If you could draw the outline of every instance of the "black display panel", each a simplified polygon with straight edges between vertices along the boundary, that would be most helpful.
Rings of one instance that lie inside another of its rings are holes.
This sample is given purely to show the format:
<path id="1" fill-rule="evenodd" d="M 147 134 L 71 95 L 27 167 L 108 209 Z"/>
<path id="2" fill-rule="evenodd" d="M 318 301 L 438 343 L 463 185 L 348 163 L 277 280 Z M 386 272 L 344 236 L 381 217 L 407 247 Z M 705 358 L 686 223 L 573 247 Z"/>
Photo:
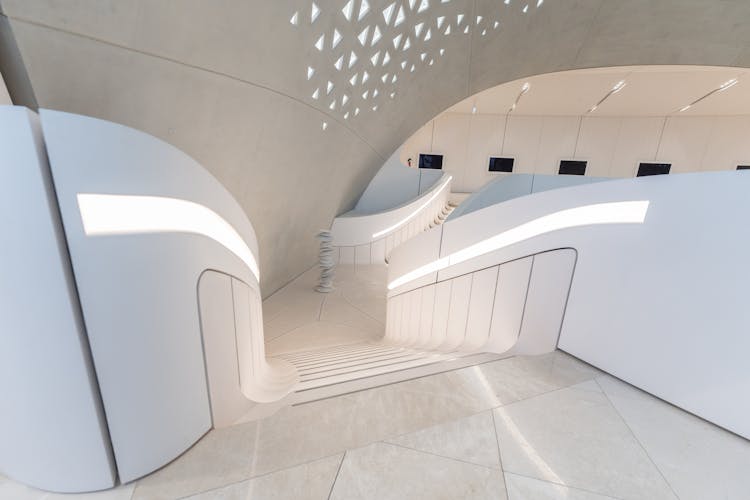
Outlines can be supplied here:
<path id="1" fill-rule="evenodd" d="M 640 163 L 637 175 L 637 177 L 646 176 L 658 175 L 662 175 L 669 174 L 671 168 L 671 164 L 661 163 Z"/>
<path id="2" fill-rule="evenodd" d="M 506 157 L 490 157 L 488 170 L 491 172 L 507 172 L 509 173 L 513 171 L 514 162 L 514 158 Z"/>
<path id="3" fill-rule="evenodd" d="M 737 168 L 737 170 L 750 170 L 750 165 L 738 165 Z"/>
<path id="4" fill-rule="evenodd" d="M 419 154 L 419 168 L 432 169 L 442 169 L 443 155 L 431 154 Z"/>
<path id="5" fill-rule="evenodd" d="M 587 161 L 575 160 L 561 160 L 559 167 L 559 174 L 566 175 L 585 175 L 587 165 Z"/>

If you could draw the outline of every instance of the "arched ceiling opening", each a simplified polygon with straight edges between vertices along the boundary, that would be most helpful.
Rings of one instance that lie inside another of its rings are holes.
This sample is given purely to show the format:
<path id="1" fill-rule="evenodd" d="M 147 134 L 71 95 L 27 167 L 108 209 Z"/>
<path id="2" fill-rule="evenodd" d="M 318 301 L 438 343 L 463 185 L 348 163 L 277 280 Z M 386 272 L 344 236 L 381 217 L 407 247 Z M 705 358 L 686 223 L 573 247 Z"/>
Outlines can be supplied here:
<path id="1" fill-rule="evenodd" d="M 456 103 L 483 90 L 521 78 L 563 70 L 624 65 L 681 65 L 750 67 L 750 2 L 727 0 L 405 0 L 343 0 L 291 0 L 282 2 L 254 0 L 136 0 L 125 2 L 118 0 L 0 0 L 5 29 L 15 41 L 39 106 L 94 116 L 135 127 L 172 143 L 202 163 L 228 187 L 248 213 L 258 232 L 266 296 L 315 263 L 317 251 L 314 234 L 350 207 L 388 156 L 425 122 Z M 391 58 L 383 65 L 386 50 Z"/>

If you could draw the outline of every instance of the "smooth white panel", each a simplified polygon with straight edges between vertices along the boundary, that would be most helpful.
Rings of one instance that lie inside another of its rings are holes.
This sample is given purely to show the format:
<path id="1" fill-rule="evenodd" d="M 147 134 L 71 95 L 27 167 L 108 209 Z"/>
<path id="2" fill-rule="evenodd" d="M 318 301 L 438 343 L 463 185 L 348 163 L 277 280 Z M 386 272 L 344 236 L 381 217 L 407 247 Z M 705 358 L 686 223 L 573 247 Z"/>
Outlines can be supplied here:
<path id="1" fill-rule="evenodd" d="M 394 241 L 395 237 L 393 234 L 389 234 L 385 239 L 386 249 L 386 257 L 390 255 L 391 252 L 394 247 Z"/>
<path id="2" fill-rule="evenodd" d="M 368 245 L 360 245 L 355 248 L 355 265 L 367 265 L 371 264 L 371 251 L 369 243 Z"/>
<path id="3" fill-rule="evenodd" d="M 738 164 L 750 165 L 750 142 L 748 138 L 750 134 L 750 116 L 735 116 L 731 117 L 715 117 L 714 125 L 701 166 L 701 171 L 734 170 Z"/>
<path id="4" fill-rule="evenodd" d="M 242 237 L 257 259 L 257 244 L 252 226 L 242 209 L 221 184 L 186 154 L 151 136 L 110 122 L 42 109 L 41 120 L 65 228 L 120 479 L 125 483 L 159 468 L 190 447 L 211 425 L 211 420 L 197 300 L 197 287 L 200 274 L 208 268 L 223 271 L 257 287 L 252 271 L 238 257 L 215 241 L 197 234 L 179 233 L 130 234 L 107 236 L 86 236 L 76 199 L 78 193 L 127 194 L 161 196 L 186 200 L 208 207 L 228 222 Z"/>
<path id="5" fill-rule="evenodd" d="M 476 114 L 471 116 L 470 133 L 468 140 L 468 155 L 462 191 L 473 192 L 479 189 L 495 176 L 488 171 L 489 156 L 498 156 L 501 148 L 505 122 L 505 117 L 501 115 Z"/>
<path id="6" fill-rule="evenodd" d="M 581 126 L 576 152 L 574 156 L 588 161 L 586 175 L 594 177 L 606 177 L 610 175 L 613 157 L 618 139 L 621 123 L 620 118 L 604 117 L 584 117 Z"/>
<path id="7" fill-rule="evenodd" d="M 77 492 L 108 488 L 115 484 L 114 465 L 82 318 L 48 166 L 37 115 L 21 107 L 0 106 L 0 217 L 3 265 L 0 281 L 0 377 L 3 385 L 0 408 L 0 471 L 11 478 L 39 488 L 61 492 Z"/>
<path id="8" fill-rule="evenodd" d="M 402 324 L 401 322 L 404 297 L 403 295 L 395 297 L 389 301 L 391 304 L 391 308 L 388 312 L 392 319 L 388 320 L 391 328 L 388 332 L 388 339 L 394 342 L 398 342 L 400 337 L 400 333 L 402 329 Z"/>
<path id="9" fill-rule="evenodd" d="M 493 309 L 498 272 L 498 267 L 493 267 L 474 273 L 473 272 L 465 339 L 461 349 L 471 351 L 480 349 L 488 342 L 490 326 Z"/>
<path id="10" fill-rule="evenodd" d="M 409 314 L 405 339 L 408 344 L 411 345 L 415 344 L 419 340 L 420 325 L 422 309 L 422 289 L 420 288 L 409 293 Z"/>
<path id="11" fill-rule="evenodd" d="M 469 302 L 472 285 L 472 275 L 470 274 L 453 279 L 452 283 L 448 322 L 447 327 L 446 340 L 441 344 L 440 349 L 447 350 L 453 350 L 459 347 L 464 341 L 468 315 Z"/>
<path id="12" fill-rule="evenodd" d="M 422 298 L 420 306 L 421 310 L 419 328 L 419 337 L 417 347 L 423 347 L 429 345 L 431 336 L 435 311 L 435 299 L 436 285 L 429 285 L 422 288 Z"/>
<path id="13" fill-rule="evenodd" d="M 559 167 L 559 163 L 561 159 L 572 159 L 575 149 L 576 140 L 580 118 L 578 117 L 544 117 L 538 151 L 536 159 L 536 164 L 535 173 L 552 175 L 558 173 Z"/>
<path id="14" fill-rule="evenodd" d="M 339 263 L 346 265 L 353 265 L 355 261 L 355 251 L 354 247 L 340 247 L 339 256 Z"/>
<path id="15" fill-rule="evenodd" d="M 514 169 L 514 173 L 535 173 L 537 162 L 537 157 L 542 129 L 543 117 L 533 117 L 517 116 L 511 115 L 508 120 L 504 142 L 503 155 L 515 158 Z"/>
<path id="16" fill-rule="evenodd" d="M 358 214 L 370 214 L 390 210 L 414 199 L 419 195 L 421 177 L 419 169 L 405 167 L 406 163 L 399 161 L 400 150 L 397 150 L 385 163 L 370 182 L 354 208 Z"/>
<path id="17" fill-rule="evenodd" d="M 434 120 L 433 153 L 443 155 L 443 170 L 454 176 L 453 189 L 457 191 L 464 191 L 466 166 L 468 155 L 468 148 L 470 115 L 451 113 L 445 113 Z"/>
<path id="18" fill-rule="evenodd" d="M 254 405 L 241 393 L 235 326 L 235 309 L 232 291 L 232 279 L 227 275 L 207 270 L 201 277 L 199 284 L 199 295 L 200 315 L 212 416 L 213 426 L 219 428 L 232 425 Z"/>
<path id="19" fill-rule="evenodd" d="M 396 306 L 396 301 L 397 297 L 393 297 L 393 298 L 386 301 L 385 306 L 385 339 L 389 340 L 393 338 L 393 333 L 396 327 L 396 315 L 394 314 L 394 310 Z"/>
<path id="20" fill-rule="evenodd" d="M 241 386 L 252 386 L 255 380 L 262 377 L 253 340 L 253 329 L 251 295 L 250 289 L 243 283 L 233 278 L 231 282 L 234 323 L 235 321 L 236 356 L 239 368 L 239 380 Z"/>
<path id="21" fill-rule="evenodd" d="M 371 244 L 371 248 L 372 264 L 381 264 L 385 262 L 386 252 L 386 238 L 382 238 L 375 241 Z"/>
<path id="22" fill-rule="evenodd" d="M 400 150 L 400 162 L 406 166 L 408 158 L 412 158 L 412 167 L 418 167 L 419 153 L 430 153 L 432 149 L 433 127 L 435 122 L 429 121 L 416 132 L 405 142 Z"/>
<path id="23" fill-rule="evenodd" d="M 446 340 L 451 299 L 451 291 L 453 280 L 438 283 L 435 287 L 435 301 L 433 313 L 432 330 L 430 341 L 426 348 L 431 349 L 439 348 Z"/>
<path id="24" fill-rule="evenodd" d="M 671 174 L 677 173 L 696 172 L 701 168 L 713 127 L 714 118 L 709 117 L 670 117 L 667 121 L 656 160 L 668 163 L 672 163 Z"/>
<path id="25" fill-rule="evenodd" d="M 610 177 L 635 178 L 639 162 L 651 161 L 655 158 L 662 127 L 665 119 L 656 117 L 650 118 L 633 118 L 627 117 L 621 119 L 621 125 L 610 171 Z"/>
<path id="26" fill-rule="evenodd" d="M 533 257 L 527 257 L 503 264 L 499 268 L 490 331 L 490 342 L 484 347 L 488 352 L 505 353 L 515 345 L 520 333 L 532 264 Z"/>
<path id="27" fill-rule="evenodd" d="M 514 349 L 514 353 L 529 355 L 543 354 L 554 350 L 557 345 L 576 259 L 576 252 L 570 249 L 537 254 L 533 258 L 532 269 L 519 339 Z"/>

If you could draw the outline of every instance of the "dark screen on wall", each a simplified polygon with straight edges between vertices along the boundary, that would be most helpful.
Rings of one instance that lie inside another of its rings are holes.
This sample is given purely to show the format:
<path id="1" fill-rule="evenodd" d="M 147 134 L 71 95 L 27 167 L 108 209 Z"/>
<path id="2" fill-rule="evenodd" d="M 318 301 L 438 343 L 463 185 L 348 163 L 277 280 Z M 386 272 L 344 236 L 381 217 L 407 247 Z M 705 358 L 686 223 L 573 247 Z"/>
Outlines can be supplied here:
<path id="1" fill-rule="evenodd" d="M 419 168 L 432 169 L 442 169 L 443 155 L 429 154 L 419 154 Z"/>
<path id="2" fill-rule="evenodd" d="M 637 177 L 645 176 L 662 175 L 669 174 L 671 168 L 671 164 L 661 163 L 640 163 L 638 170 Z"/>
<path id="3" fill-rule="evenodd" d="M 737 168 L 737 170 L 750 170 L 750 165 L 738 165 Z"/>
<path id="4" fill-rule="evenodd" d="M 507 172 L 509 173 L 513 171 L 514 162 L 514 158 L 502 157 L 490 157 L 488 170 L 491 172 Z"/>
<path id="5" fill-rule="evenodd" d="M 573 160 L 561 160 L 559 168 L 559 174 L 566 175 L 585 175 L 587 163 L 587 161 Z"/>

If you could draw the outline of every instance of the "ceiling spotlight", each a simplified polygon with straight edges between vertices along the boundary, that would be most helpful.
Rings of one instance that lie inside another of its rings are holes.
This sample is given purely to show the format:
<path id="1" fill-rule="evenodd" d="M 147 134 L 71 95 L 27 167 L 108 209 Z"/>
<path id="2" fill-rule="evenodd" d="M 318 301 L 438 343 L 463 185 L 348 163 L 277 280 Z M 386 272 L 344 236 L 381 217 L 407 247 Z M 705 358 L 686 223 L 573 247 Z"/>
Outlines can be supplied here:
<path id="1" fill-rule="evenodd" d="M 472 108 L 472 114 L 476 114 L 477 112 L 477 108 L 475 104 Z"/>

